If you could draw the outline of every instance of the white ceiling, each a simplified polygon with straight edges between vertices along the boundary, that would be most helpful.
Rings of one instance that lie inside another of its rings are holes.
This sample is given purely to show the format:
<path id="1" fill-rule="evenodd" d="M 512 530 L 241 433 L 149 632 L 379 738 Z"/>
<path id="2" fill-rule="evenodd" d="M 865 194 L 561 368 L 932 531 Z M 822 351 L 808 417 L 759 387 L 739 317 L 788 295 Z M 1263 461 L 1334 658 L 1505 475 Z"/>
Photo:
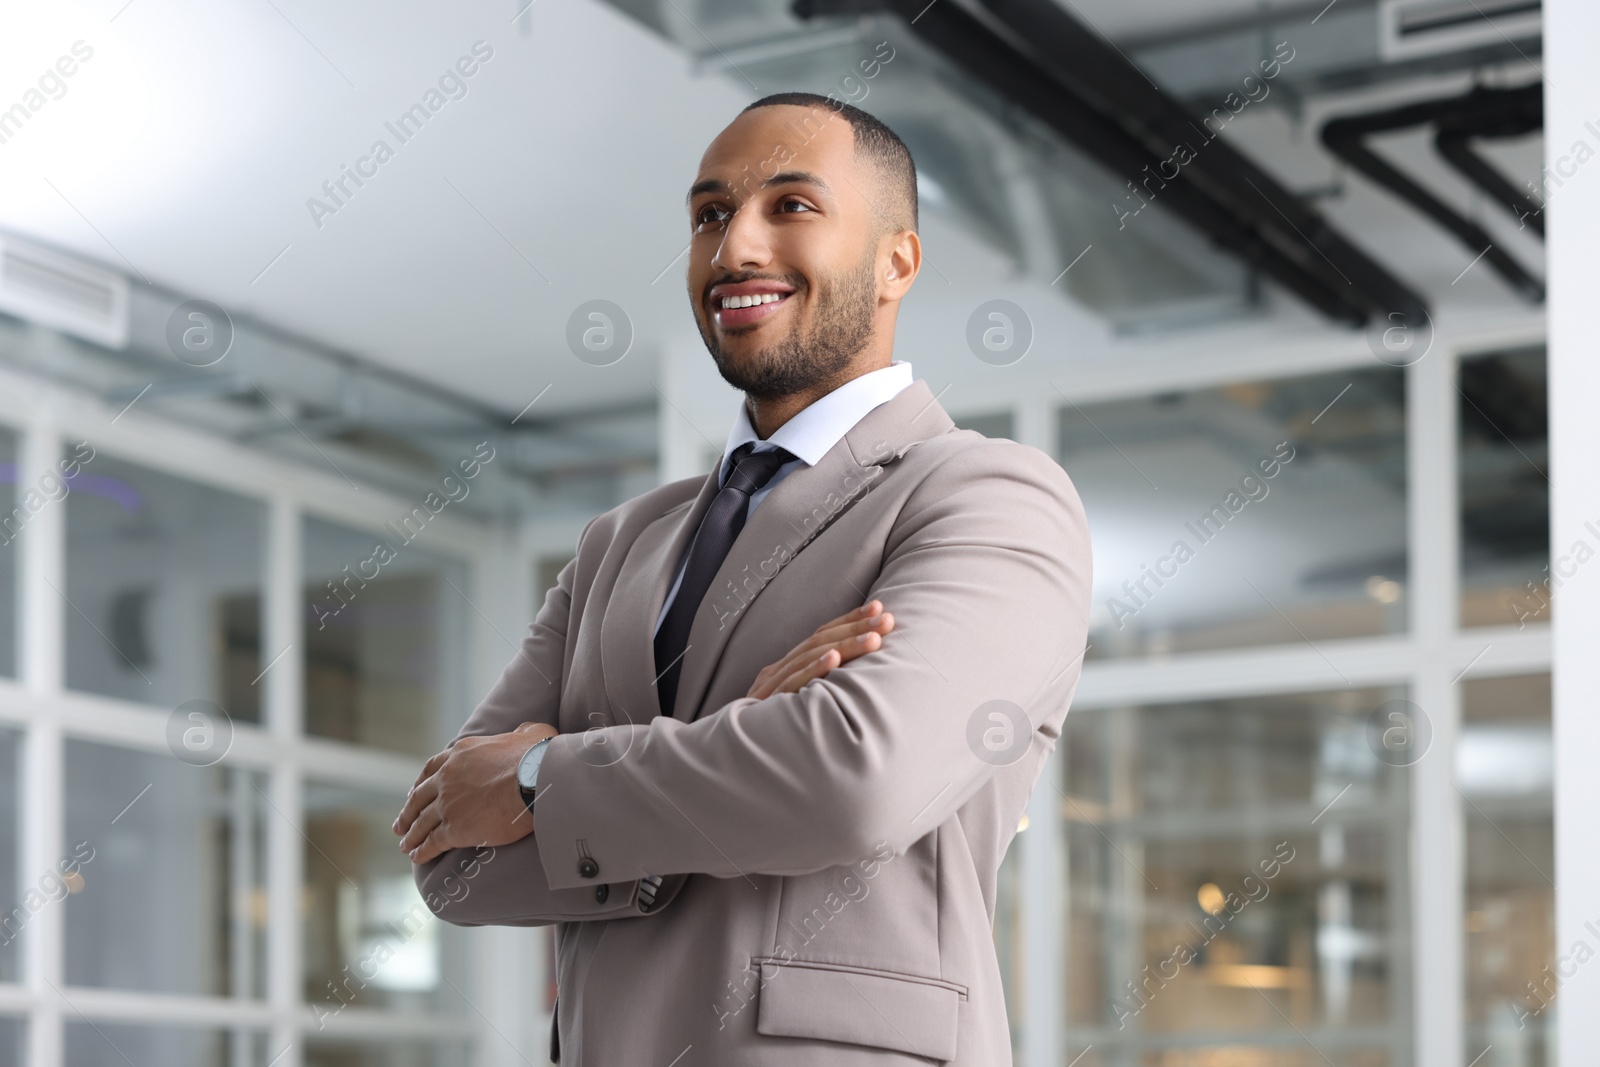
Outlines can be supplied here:
<path id="1" fill-rule="evenodd" d="M 0 98 L 8 105 L 79 38 L 95 54 L 1 151 L 0 224 L 80 251 L 137 276 L 203 296 L 356 353 L 438 380 L 515 410 L 563 370 L 551 400 L 580 405 L 651 391 L 652 363 L 631 358 L 601 373 L 566 354 L 563 327 L 572 308 L 597 296 L 621 303 L 646 337 L 690 330 L 678 257 L 688 236 L 682 201 L 704 146 L 745 101 L 731 84 L 688 77 L 682 58 L 604 4 L 535 2 L 527 36 L 513 26 L 510 0 L 469 0 L 442 5 L 270 0 L 225 5 L 189 0 L 99 0 L 78 4 L 9 6 L 0 17 Z M 384 130 L 480 39 L 494 50 L 458 100 L 449 100 L 408 144 Z M 336 214 L 316 227 L 306 202 L 382 137 L 397 151 Z"/>
<path id="2" fill-rule="evenodd" d="M 598 0 L 537 0 L 514 22 L 527 0 L 462 0 L 449 4 L 251 0 L 222 5 L 196 0 L 66 0 L 52 4 L 0 3 L 0 110 L 13 103 L 79 39 L 95 53 L 0 151 L 0 225 L 445 385 L 514 412 L 551 384 L 545 408 L 582 407 L 652 395 L 661 350 L 703 351 L 683 293 L 684 197 L 704 146 L 756 94 L 743 82 L 691 75 L 683 55 Z M 929 212 L 923 230 L 928 268 L 902 314 L 898 353 L 932 381 L 986 373 L 955 341 L 976 301 L 1027 292 L 1042 354 L 1116 356 L 1105 329 L 1085 310 L 1012 278 L 1002 258 Z M 1471 255 L 1357 177 L 1326 206 L 1336 223 L 1400 275 L 1442 300 L 1468 306 L 1515 304 L 1481 264 L 1452 286 Z M 1311 102 L 1302 121 L 1263 105 L 1245 111 L 1227 134 L 1297 191 L 1328 184 L 1338 174 L 1314 139 L 1322 115 L 1420 91 L 1419 87 Z M 380 138 L 397 143 L 385 128 L 480 39 L 494 49 L 461 99 L 451 100 L 319 229 L 306 202 Z M 1258 9 L 1254 0 L 1072 0 L 1081 13 L 1111 35 Z M 584 365 L 566 350 L 565 325 L 574 307 L 601 296 L 625 307 L 641 338 L 628 358 L 606 369 Z M 1418 143 L 1402 144 L 1461 205 L 1472 195 Z M 1538 173 L 1537 137 L 1507 156 L 1517 180 Z M 1538 243 L 1511 232 L 1504 239 L 1537 266 Z M 1291 308 L 1298 329 L 1325 329 Z"/>

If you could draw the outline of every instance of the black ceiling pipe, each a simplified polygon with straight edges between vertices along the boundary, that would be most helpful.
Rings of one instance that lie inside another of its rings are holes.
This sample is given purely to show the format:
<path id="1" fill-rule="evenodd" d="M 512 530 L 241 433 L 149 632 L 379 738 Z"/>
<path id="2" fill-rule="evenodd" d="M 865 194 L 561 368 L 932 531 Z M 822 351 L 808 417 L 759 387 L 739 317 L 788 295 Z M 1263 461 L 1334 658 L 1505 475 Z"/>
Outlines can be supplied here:
<path id="1" fill-rule="evenodd" d="M 1434 144 L 1439 154 L 1462 174 L 1515 216 L 1521 224 L 1531 227 L 1543 238 L 1545 231 L 1542 209 L 1513 186 L 1496 169 L 1473 150 L 1470 142 L 1479 134 L 1464 130 L 1441 129 L 1436 134 Z"/>
<path id="2" fill-rule="evenodd" d="M 1542 86 L 1536 83 L 1513 90 L 1476 88 L 1464 95 L 1424 101 L 1370 113 L 1336 118 L 1323 125 L 1321 140 L 1332 152 L 1440 225 L 1475 255 L 1479 255 L 1529 302 L 1543 302 L 1545 285 L 1497 245 L 1488 231 L 1460 214 L 1369 148 L 1365 140 L 1373 134 L 1433 124 L 1440 128 L 1434 143 L 1444 157 L 1518 219 L 1533 219 L 1542 236 L 1542 217 L 1534 206 L 1470 149 L 1471 137 L 1516 136 L 1542 127 Z"/>
<path id="3" fill-rule="evenodd" d="M 982 0 L 983 6 L 1005 25 L 1040 66 L 1162 159 L 1172 156 L 1176 145 L 1204 138 L 1193 159 L 1179 168 L 1179 179 L 1193 183 L 1201 193 L 1245 226 L 1278 243 L 1308 271 L 1324 276 L 1329 286 L 1353 289 L 1366 310 L 1383 318 L 1393 311 L 1417 316 L 1426 306 L 1421 297 L 1330 226 L 1323 215 L 1300 199 L 1156 85 L 1111 43 L 1067 14 L 1054 0 Z M 1240 74 L 1251 74 L 1264 85 L 1259 71 L 1251 69 Z"/>
<path id="4" fill-rule="evenodd" d="M 1423 300 L 1329 228 L 1323 218 L 1225 144 L 1209 140 L 1172 178 L 1158 169 L 1185 140 L 1192 144 L 1201 130 L 1194 116 L 1154 88 L 1112 47 L 1084 30 L 1049 2 L 1037 14 L 1044 23 L 1063 21 L 1080 32 L 1073 39 L 1083 52 L 1073 75 L 1066 77 L 1059 62 L 1046 64 L 1017 42 L 1018 31 L 985 20 L 955 4 L 908 0 L 796 0 L 794 9 L 799 18 L 887 10 L 900 15 L 921 39 L 1116 173 L 1135 179 L 1160 172 L 1159 200 L 1182 219 L 1331 318 L 1356 327 L 1398 313 L 1419 324 L 1427 315 Z M 1139 93 L 1129 112 L 1126 79 L 1130 75 L 1158 98 Z M 1200 156 L 1215 155 L 1219 162 L 1195 172 Z M 1244 161 L 1246 168 L 1223 168 L 1222 157 Z M 1024 36 L 1037 41 L 1051 36 L 1042 28 Z M 1156 122 L 1173 138 L 1147 132 Z"/>
<path id="5" fill-rule="evenodd" d="M 1471 149 L 1473 138 L 1512 138 L 1540 131 L 1543 127 L 1543 82 L 1535 82 L 1517 89 L 1499 90 L 1476 88 L 1463 99 L 1460 113 L 1439 118 L 1435 146 L 1442 157 L 1525 225 L 1530 225 L 1543 237 L 1545 233 L 1542 208 L 1513 186 L 1498 170 Z"/>

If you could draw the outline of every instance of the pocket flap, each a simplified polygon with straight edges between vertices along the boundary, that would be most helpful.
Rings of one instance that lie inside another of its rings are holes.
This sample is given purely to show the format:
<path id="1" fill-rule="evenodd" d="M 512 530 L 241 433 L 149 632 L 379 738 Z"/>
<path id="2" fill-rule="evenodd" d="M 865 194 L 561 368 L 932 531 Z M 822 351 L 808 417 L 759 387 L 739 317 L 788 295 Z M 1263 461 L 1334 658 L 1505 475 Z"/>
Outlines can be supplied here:
<path id="1" fill-rule="evenodd" d="M 756 1031 L 764 1035 L 821 1039 L 885 1048 L 945 1062 L 956 1056 L 959 1004 L 963 996 L 959 986 L 937 980 L 824 964 L 768 959 L 754 961 L 762 968 L 763 979 L 759 989 Z"/>

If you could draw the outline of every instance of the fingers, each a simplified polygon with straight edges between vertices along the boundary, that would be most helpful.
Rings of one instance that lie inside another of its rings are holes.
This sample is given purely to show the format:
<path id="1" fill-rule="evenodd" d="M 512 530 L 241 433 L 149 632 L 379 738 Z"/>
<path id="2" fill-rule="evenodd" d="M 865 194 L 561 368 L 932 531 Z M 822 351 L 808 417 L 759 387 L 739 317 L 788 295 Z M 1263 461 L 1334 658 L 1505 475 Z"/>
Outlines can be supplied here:
<path id="1" fill-rule="evenodd" d="M 442 815 L 439 810 L 439 805 L 431 803 L 420 810 L 400 844 L 401 850 L 410 853 L 417 849 L 423 842 L 439 828 L 443 821 Z"/>
<path id="2" fill-rule="evenodd" d="M 860 623 L 853 634 L 840 635 L 834 646 L 839 650 L 843 661 L 847 661 L 870 651 L 874 651 L 881 647 L 885 636 L 894 629 L 895 622 L 892 614 L 885 612 L 880 615 Z"/>
<path id="3" fill-rule="evenodd" d="M 874 651 L 882 646 L 882 638 L 894 629 L 894 619 L 892 614 L 886 612 L 834 628 L 813 641 L 800 658 L 805 663 L 829 649 L 837 650 L 840 655 L 840 663 L 847 662 L 867 652 Z"/>
<path id="4" fill-rule="evenodd" d="M 838 648 L 844 659 L 848 660 L 863 651 L 870 650 L 878 646 L 869 642 L 850 644 L 855 638 L 873 631 L 885 634 L 893 627 L 892 616 L 881 612 L 881 602 L 874 600 L 861 608 L 820 627 L 780 662 L 780 675 L 786 676 L 798 667 L 814 659 L 830 648 Z"/>
<path id="5" fill-rule="evenodd" d="M 430 775 L 412 788 L 402 809 L 392 826 L 393 831 L 402 837 L 408 834 L 421 811 L 433 802 L 438 793 L 438 782 Z"/>
<path id="6" fill-rule="evenodd" d="M 760 700 L 775 693 L 797 691 L 799 686 L 843 663 L 881 647 L 883 637 L 894 629 L 893 615 L 882 611 L 881 601 L 875 599 L 820 626 L 805 640 L 777 662 L 762 669 L 747 695 Z"/>
<path id="7" fill-rule="evenodd" d="M 449 844 L 442 825 L 420 843 L 410 855 L 412 862 L 419 865 L 425 863 L 449 850 L 453 846 Z"/>
<path id="8" fill-rule="evenodd" d="M 827 630 L 877 614 L 882 608 L 881 602 L 875 599 L 865 604 L 819 626 L 816 632 Z"/>
<path id="9" fill-rule="evenodd" d="M 424 780 L 434 774 L 449 754 L 450 750 L 446 749 L 429 758 L 413 783 L 413 789 Z"/>
<path id="10" fill-rule="evenodd" d="M 835 649 L 830 649 L 822 655 L 803 665 L 781 681 L 774 691 L 784 693 L 798 692 L 803 685 L 815 678 L 820 677 L 839 664 L 839 652 Z"/>

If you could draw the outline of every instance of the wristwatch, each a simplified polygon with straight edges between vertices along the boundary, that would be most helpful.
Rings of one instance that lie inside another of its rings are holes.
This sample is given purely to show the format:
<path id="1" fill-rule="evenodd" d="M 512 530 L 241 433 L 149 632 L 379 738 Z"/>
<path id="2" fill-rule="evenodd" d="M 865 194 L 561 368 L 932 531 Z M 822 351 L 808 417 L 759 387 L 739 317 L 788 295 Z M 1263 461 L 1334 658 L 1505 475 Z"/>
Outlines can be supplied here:
<path id="1" fill-rule="evenodd" d="M 547 737 L 533 744 L 524 755 L 518 764 L 517 777 L 520 792 L 524 802 L 529 811 L 533 811 L 538 772 L 550 738 Z"/>

